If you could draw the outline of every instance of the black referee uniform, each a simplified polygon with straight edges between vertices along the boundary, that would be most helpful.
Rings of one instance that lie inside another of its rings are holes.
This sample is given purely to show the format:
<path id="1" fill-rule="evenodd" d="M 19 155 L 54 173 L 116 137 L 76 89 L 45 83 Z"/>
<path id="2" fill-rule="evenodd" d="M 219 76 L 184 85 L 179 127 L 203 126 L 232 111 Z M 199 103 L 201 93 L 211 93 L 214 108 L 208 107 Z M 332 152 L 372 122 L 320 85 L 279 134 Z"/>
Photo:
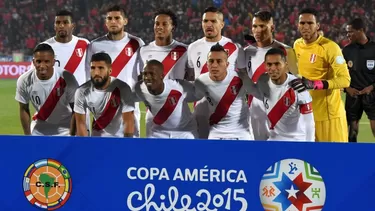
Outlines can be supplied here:
<path id="1" fill-rule="evenodd" d="M 359 91 L 371 85 L 375 86 L 375 42 L 368 38 L 368 42 L 364 45 L 353 43 L 346 46 L 343 50 L 343 54 L 348 66 L 351 78 L 351 82 L 350 87 L 357 89 Z M 360 120 L 364 110 L 370 120 L 375 120 L 375 91 L 373 91 L 368 95 L 365 94 L 352 97 L 347 93 L 346 95 L 345 110 L 346 108 L 347 121 L 351 122 Z"/>

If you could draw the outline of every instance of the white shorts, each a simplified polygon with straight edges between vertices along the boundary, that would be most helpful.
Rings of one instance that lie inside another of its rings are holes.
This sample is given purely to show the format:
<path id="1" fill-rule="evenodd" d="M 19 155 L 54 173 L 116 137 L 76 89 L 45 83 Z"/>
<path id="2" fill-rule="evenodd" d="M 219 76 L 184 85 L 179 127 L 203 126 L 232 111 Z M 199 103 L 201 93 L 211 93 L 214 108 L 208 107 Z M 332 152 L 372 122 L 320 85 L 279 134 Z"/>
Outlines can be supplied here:
<path id="1" fill-rule="evenodd" d="M 153 125 L 153 121 L 154 115 L 153 117 L 152 113 L 147 111 L 145 116 L 146 128 L 145 127 L 146 133 L 146 137 L 149 137 L 151 132 L 151 128 Z"/>
<path id="2" fill-rule="evenodd" d="M 255 141 L 256 140 L 267 140 L 269 136 L 269 130 L 267 113 L 266 113 L 264 105 L 262 101 L 255 98 L 253 98 L 249 111 L 250 115 L 249 116 L 249 124 L 253 131 Z"/>
<path id="3" fill-rule="evenodd" d="M 209 135 L 208 139 L 212 139 L 229 140 L 254 140 L 254 136 L 253 135 L 250 131 L 251 130 L 245 130 L 241 132 L 235 131 L 234 130 L 233 134 L 224 133 L 220 133 L 213 131 L 210 132 Z"/>
<path id="4" fill-rule="evenodd" d="M 30 125 L 31 133 L 31 135 L 36 136 L 70 136 L 70 125 L 69 123 L 57 124 L 52 124 L 42 121 L 32 121 Z"/>
<path id="5" fill-rule="evenodd" d="M 195 118 L 197 124 L 198 136 L 199 139 L 207 139 L 209 134 L 210 127 L 209 122 L 209 110 L 208 103 L 204 97 L 203 99 L 197 102 L 195 108 L 194 107 L 194 112 L 193 114 Z"/>
<path id="6" fill-rule="evenodd" d="M 173 131 L 159 130 L 161 131 L 150 130 L 150 134 L 149 134 L 148 138 L 152 138 L 169 139 L 195 139 L 197 136 L 197 134 L 193 132 L 183 131 Z"/>

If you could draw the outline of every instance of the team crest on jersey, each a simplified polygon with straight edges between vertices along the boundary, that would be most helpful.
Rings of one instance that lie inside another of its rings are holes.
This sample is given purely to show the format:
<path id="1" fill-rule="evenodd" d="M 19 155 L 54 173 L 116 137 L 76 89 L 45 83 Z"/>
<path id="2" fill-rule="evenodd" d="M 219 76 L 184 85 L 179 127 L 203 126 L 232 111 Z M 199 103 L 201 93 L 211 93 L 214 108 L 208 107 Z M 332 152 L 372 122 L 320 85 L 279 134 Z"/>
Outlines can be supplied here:
<path id="1" fill-rule="evenodd" d="M 81 48 L 77 48 L 75 51 L 76 55 L 79 57 L 83 57 L 83 49 Z"/>
<path id="2" fill-rule="evenodd" d="M 127 47 L 125 50 L 125 54 L 130 57 L 131 56 L 133 55 L 133 49 L 131 47 Z"/>
<path id="3" fill-rule="evenodd" d="M 291 105 L 291 99 L 288 97 L 284 97 L 284 105 L 288 107 Z"/>
<path id="4" fill-rule="evenodd" d="M 225 49 L 225 50 L 227 53 L 228 55 L 230 53 L 229 49 Z"/>
<path id="5" fill-rule="evenodd" d="M 175 97 L 171 97 L 170 99 L 169 97 L 169 101 L 172 106 L 176 105 L 177 101 Z"/>
<path id="6" fill-rule="evenodd" d="M 176 60 L 174 61 L 178 60 L 179 56 L 178 52 L 174 51 L 173 52 L 172 50 L 171 55 L 172 60 Z"/>
<path id="7" fill-rule="evenodd" d="M 232 85 L 234 86 L 231 86 L 231 91 L 233 95 L 236 95 L 237 93 L 237 89 L 236 85 Z"/>
<path id="8" fill-rule="evenodd" d="M 316 54 L 311 54 L 310 59 L 310 63 L 315 63 L 317 56 Z"/>
<path id="9" fill-rule="evenodd" d="M 116 100 L 117 99 L 111 99 L 111 103 L 110 101 L 112 107 L 114 107 L 114 108 L 118 107 L 119 104 L 118 103 Z"/>
<path id="10" fill-rule="evenodd" d="M 370 70 L 372 70 L 374 68 L 375 64 L 375 60 L 367 60 L 366 63 L 367 68 Z"/>
<path id="11" fill-rule="evenodd" d="M 56 94 L 59 98 L 62 94 L 61 91 L 61 88 L 57 88 L 56 90 Z"/>

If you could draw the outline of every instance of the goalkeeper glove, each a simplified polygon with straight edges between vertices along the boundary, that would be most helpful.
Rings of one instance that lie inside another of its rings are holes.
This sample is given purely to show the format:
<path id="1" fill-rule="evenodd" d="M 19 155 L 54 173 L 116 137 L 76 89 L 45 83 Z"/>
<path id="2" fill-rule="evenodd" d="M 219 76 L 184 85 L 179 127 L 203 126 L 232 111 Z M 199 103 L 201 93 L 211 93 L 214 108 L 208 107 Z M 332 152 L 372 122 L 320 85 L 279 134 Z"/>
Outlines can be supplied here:
<path id="1" fill-rule="evenodd" d="M 315 80 L 315 81 L 307 79 L 308 78 L 303 77 L 302 78 L 298 78 L 291 81 L 289 84 L 292 88 L 300 93 L 306 90 L 316 90 L 327 89 L 328 87 L 328 82 L 321 80 Z"/>

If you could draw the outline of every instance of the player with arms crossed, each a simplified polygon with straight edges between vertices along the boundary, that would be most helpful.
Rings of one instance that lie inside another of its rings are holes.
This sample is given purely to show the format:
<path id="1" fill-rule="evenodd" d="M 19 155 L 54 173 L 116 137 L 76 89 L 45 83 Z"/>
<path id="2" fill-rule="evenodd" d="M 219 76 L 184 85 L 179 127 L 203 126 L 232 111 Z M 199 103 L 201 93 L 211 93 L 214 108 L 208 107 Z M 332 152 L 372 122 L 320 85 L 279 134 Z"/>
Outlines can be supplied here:
<path id="1" fill-rule="evenodd" d="M 80 87 L 76 92 L 75 97 L 74 108 L 77 125 L 77 136 L 88 136 L 85 121 L 86 115 L 90 115 L 85 111 L 89 109 L 94 117 L 92 132 L 92 136 L 111 137 L 134 137 L 134 104 L 130 87 L 125 83 L 115 78 L 110 76 L 112 69 L 111 65 L 112 61 L 109 55 L 103 52 L 100 52 L 93 55 L 91 61 L 91 80 Z"/>
<path id="2" fill-rule="evenodd" d="M 348 130 L 344 105 L 341 99 L 340 89 L 347 88 L 350 84 L 350 78 L 348 69 L 340 48 L 336 43 L 324 37 L 318 35 L 319 23 L 317 20 L 317 11 L 313 9 L 303 9 L 299 15 L 299 22 L 298 29 L 303 37 L 295 41 L 294 48 L 297 55 L 299 73 L 303 78 L 294 79 L 291 83 L 295 90 L 303 91 L 305 89 L 311 90 L 310 93 L 313 99 L 312 104 L 314 111 L 314 116 L 316 132 L 315 136 L 317 142 L 348 142 Z"/>
<path id="3" fill-rule="evenodd" d="M 265 53 L 265 68 L 270 78 L 268 82 L 270 89 L 270 96 L 264 96 L 246 74 L 240 75 L 243 80 L 245 85 L 249 87 L 247 89 L 255 97 L 263 102 L 266 110 L 268 122 L 270 129 L 268 140 L 283 141 L 315 141 L 315 126 L 312 110 L 312 98 L 307 90 L 300 92 L 295 91 L 288 83 L 297 77 L 288 73 L 288 64 L 284 49 L 279 48 L 272 48 Z"/>
<path id="4" fill-rule="evenodd" d="M 256 83 L 261 75 L 266 72 L 266 67 L 264 60 L 266 52 L 272 48 L 279 48 L 286 52 L 289 71 L 295 74 L 298 74 L 297 66 L 297 62 L 293 48 L 274 39 L 272 33 L 274 32 L 275 28 L 271 12 L 267 11 L 260 11 L 255 14 L 252 23 L 252 32 L 256 41 L 247 47 L 245 49 L 245 58 L 248 65 L 248 73 L 252 80 Z M 262 101 L 258 99 L 254 99 L 252 95 L 248 95 L 248 103 L 250 111 L 250 124 L 253 130 L 255 140 L 267 140 L 269 135 L 269 128 L 267 118 L 266 110 Z"/>
<path id="5" fill-rule="evenodd" d="M 23 130 L 25 135 L 56 135 L 63 136 L 74 135 L 74 131 L 70 131 L 71 124 L 73 124 L 73 110 L 74 94 L 78 86 L 78 84 L 75 78 L 70 72 L 54 67 L 55 59 L 54 51 L 50 45 L 43 43 L 38 45 L 37 45 L 33 52 L 33 68 L 21 75 L 18 79 L 15 99 L 19 102 L 20 110 L 20 118 Z M 30 100 L 36 111 L 36 112 L 32 118 L 32 121 L 30 125 L 31 120 L 29 106 Z"/>
<path id="6" fill-rule="evenodd" d="M 146 113 L 150 113 L 153 117 L 150 123 L 146 125 L 149 132 L 147 137 L 152 138 L 172 138 L 195 139 L 197 136 L 197 131 L 196 122 L 190 110 L 188 103 L 196 101 L 194 85 L 188 81 L 182 80 L 166 79 L 164 73 L 164 67 L 162 63 L 156 60 L 150 60 L 147 63 L 143 73 L 143 81 L 138 82 L 135 87 L 135 91 L 138 98 L 145 103 L 148 109 Z"/>
<path id="7" fill-rule="evenodd" d="M 349 142 L 357 142 L 357 138 L 359 126 L 359 121 L 362 116 L 364 110 L 370 120 L 370 124 L 373 135 L 375 136 L 375 93 L 374 89 L 375 83 L 375 76 L 374 72 L 375 64 L 375 42 L 366 36 L 366 26 L 364 21 L 360 18 L 354 18 L 346 27 L 347 35 L 351 42 L 352 43 L 343 48 L 343 54 L 347 62 L 351 78 L 351 82 L 350 87 L 346 88 L 346 99 L 345 106 L 349 128 Z"/>
<path id="8" fill-rule="evenodd" d="M 197 78 L 202 74 L 208 72 L 207 56 L 212 46 L 218 43 L 223 46 L 228 53 L 228 71 L 233 71 L 237 68 L 241 69 L 245 69 L 246 67 L 243 49 L 237 44 L 236 44 L 229 38 L 222 36 L 221 32 L 224 26 L 224 20 L 223 13 L 213 6 L 206 8 L 202 17 L 202 28 L 204 33 L 204 37 L 190 44 L 188 48 L 188 62 L 189 68 L 194 68 L 194 77 Z M 195 104 L 194 112 L 198 125 L 199 138 L 206 139 L 208 136 L 210 126 L 208 120 L 208 104 L 205 98 Z"/>
<path id="9" fill-rule="evenodd" d="M 90 64 L 88 62 L 93 54 L 99 52 L 103 51 L 109 54 L 113 62 L 111 76 L 115 77 L 126 83 L 132 88 L 138 80 L 138 77 L 140 73 L 136 66 L 137 55 L 140 47 L 144 45 L 144 42 L 139 38 L 124 31 L 124 26 L 128 23 L 128 19 L 126 18 L 124 9 L 117 5 L 110 5 L 107 10 L 105 23 L 108 31 L 108 34 L 93 40 L 89 45 L 87 57 L 87 69 L 90 69 Z M 139 138 L 140 120 L 140 116 L 139 103 L 136 103 L 134 112 L 135 118 L 135 136 Z"/>

